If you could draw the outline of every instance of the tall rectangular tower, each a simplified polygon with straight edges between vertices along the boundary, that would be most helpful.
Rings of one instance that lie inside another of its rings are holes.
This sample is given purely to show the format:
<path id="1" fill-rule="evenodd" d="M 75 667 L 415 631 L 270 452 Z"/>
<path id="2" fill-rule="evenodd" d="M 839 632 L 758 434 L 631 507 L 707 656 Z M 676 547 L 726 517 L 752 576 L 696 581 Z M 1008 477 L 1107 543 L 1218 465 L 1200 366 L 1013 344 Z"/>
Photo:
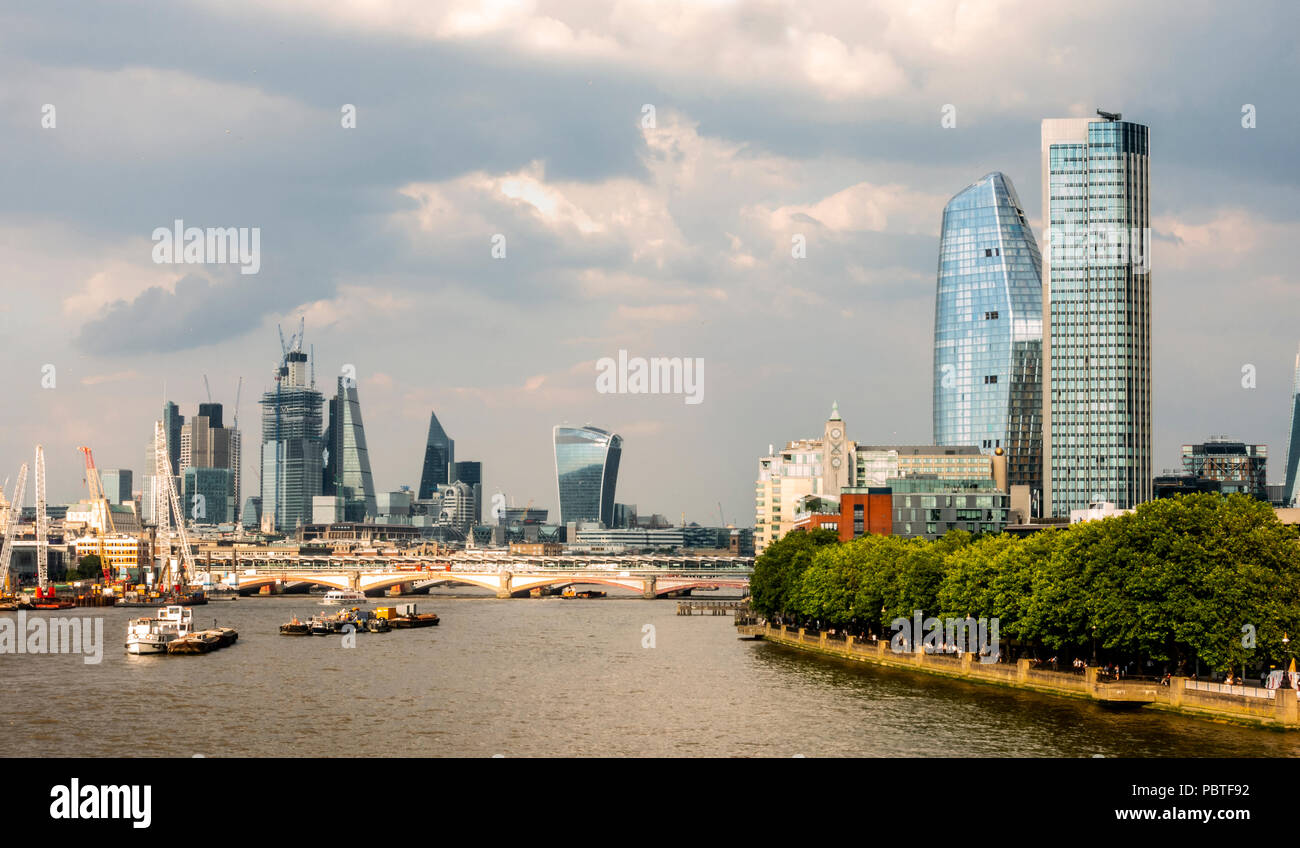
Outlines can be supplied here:
<path id="1" fill-rule="evenodd" d="M 1300 503 L 1300 352 L 1297 352 L 1295 371 L 1291 401 L 1291 417 L 1284 478 L 1283 503 L 1288 506 L 1294 506 Z"/>
<path id="2" fill-rule="evenodd" d="M 1042 187 L 1045 230 L 1043 261 L 1043 389 L 1044 515 L 1066 515 L 1095 501 L 1109 501 L 1124 510 L 1151 498 L 1152 478 L 1149 232 L 1149 128 L 1100 111 L 1097 119 L 1049 119 L 1042 122 Z"/>

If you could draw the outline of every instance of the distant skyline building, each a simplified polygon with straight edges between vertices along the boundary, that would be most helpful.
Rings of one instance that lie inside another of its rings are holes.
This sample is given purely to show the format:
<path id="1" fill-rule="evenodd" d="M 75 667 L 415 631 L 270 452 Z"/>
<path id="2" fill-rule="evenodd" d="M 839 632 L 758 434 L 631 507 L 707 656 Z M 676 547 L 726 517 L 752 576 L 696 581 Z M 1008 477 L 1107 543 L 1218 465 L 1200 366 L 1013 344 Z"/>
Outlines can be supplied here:
<path id="1" fill-rule="evenodd" d="M 474 524 L 482 523 L 482 464 L 478 461 L 455 461 L 453 465 L 452 482 L 463 482 L 470 486 L 473 493 L 475 506 L 474 515 Z"/>
<path id="2" fill-rule="evenodd" d="M 440 423 L 435 412 L 431 412 L 430 422 L 426 439 L 426 447 L 417 496 L 420 500 L 430 499 L 436 494 L 437 486 L 449 483 L 454 461 L 454 442 L 447 434 Z"/>
<path id="3" fill-rule="evenodd" d="M 223 427 L 223 408 L 221 404 L 209 402 L 198 404 L 198 414 L 183 422 L 180 434 L 180 463 L 175 472 L 181 481 L 182 510 L 198 523 L 222 523 L 235 520 L 239 494 L 238 487 L 238 441 L 233 427 Z M 209 505 L 218 497 L 225 506 L 204 507 L 207 514 L 221 516 L 217 521 L 204 521 L 194 514 L 196 494 L 202 494 Z M 229 474 L 187 474 L 190 469 L 223 470 Z M 221 480 L 226 481 L 230 491 L 219 495 L 215 488 Z"/>
<path id="4" fill-rule="evenodd" d="M 790 440 L 779 453 L 770 445 L 768 455 L 759 458 L 758 474 L 755 486 L 755 519 L 754 544 L 756 552 L 761 553 L 766 546 L 780 539 L 793 528 L 800 503 L 810 496 L 828 497 L 838 502 L 843 487 L 854 485 L 857 444 L 847 439 L 847 426 L 838 411 L 838 403 L 833 403 L 831 411 L 824 425 L 822 438 Z"/>
<path id="5" fill-rule="evenodd" d="M 185 419 L 180 413 L 178 404 L 165 400 L 162 417 L 169 458 L 174 475 L 180 475 L 181 441 L 182 429 Z M 156 463 L 151 461 L 145 468 L 153 469 Z"/>
<path id="6" fill-rule="evenodd" d="M 1282 498 L 1283 503 L 1289 506 L 1296 506 L 1300 501 L 1300 351 L 1296 357 L 1291 404 L 1291 417 Z"/>
<path id="7" fill-rule="evenodd" d="M 602 521 L 606 527 L 613 527 L 616 482 L 621 457 L 622 439 L 619 435 L 592 426 L 570 427 L 559 425 L 553 431 L 555 464 L 557 479 L 557 490 L 561 525 L 577 521 Z"/>
<path id="8" fill-rule="evenodd" d="M 309 357 L 301 350 L 302 339 L 298 337 L 296 348 L 285 351 L 275 375 L 275 387 L 264 393 L 259 403 L 262 407 L 261 482 L 261 526 L 279 532 L 293 531 L 299 524 L 312 523 L 313 498 L 321 493 L 324 442 L 322 434 L 322 394 L 309 383 Z"/>
<path id="9" fill-rule="evenodd" d="M 105 495 L 113 505 L 133 501 L 133 471 L 129 469 L 107 469 L 100 472 L 101 482 Z"/>
<path id="10" fill-rule="evenodd" d="M 1151 355 L 1149 245 L 1150 220 L 1148 127 L 1099 110 L 1099 118 L 1044 119 L 1041 132 L 1043 213 L 1047 230 L 1043 259 L 1043 515 L 1064 517 L 1097 501 L 1111 502 L 1122 511 L 1152 498 Z"/>
<path id="11" fill-rule="evenodd" d="M 993 171 L 955 195 L 944 208 L 940 241 L 934 333 L 933 429 L 935 445 L 976 446 L 986 454 L 1003 447 L 1007 455 L 1009 482 L 1042 489 L 1042 292 L 1041 259 L 1033 233 L 1010 178 Z"/>
<path id="12" fill-rule="evenodd" d="M 322 484 L 322 495 L 334 496 L 339 502 L 342 521 L 360 522 L 378 515 L 375 490 L 355 381 L 341 376 L 337 378 L 336 395 L 329 402 L 328 424 L 324 439 L 327 455 Z"/>

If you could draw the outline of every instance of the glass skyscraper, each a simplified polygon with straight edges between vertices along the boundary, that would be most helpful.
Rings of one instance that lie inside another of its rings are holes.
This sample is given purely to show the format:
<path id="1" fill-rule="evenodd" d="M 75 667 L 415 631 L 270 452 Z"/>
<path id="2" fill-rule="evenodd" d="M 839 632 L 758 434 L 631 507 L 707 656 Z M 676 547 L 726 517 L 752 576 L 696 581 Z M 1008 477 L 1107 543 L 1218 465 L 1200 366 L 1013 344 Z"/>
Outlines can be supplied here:
<path id="1" fill-rule="evenodd" d="M 606 527 L 613 527 L 615 490 L 622 445 L 622 437 L 588 425 L 580 428 L 556 426 L 554 430 L 554 449 L 561 525 L 573 521 L 602 521 Z"/>
<path id="2" fill-rule="evenodd" d="M 430 423 L 426 440 L 426 447 L 417 498 L 421 500 L 431 499 L 436 493 L 438 485 L 444 485 L 450 482 L 451 468 L 454 462 L 454 441 L 449 437 L 437 418 L 436 412 L 431 412 Z"/>
<path id="3" fill-rule="evenodd" d="M 337 380 L 336 396 L 329 403 L 329 414 L 324 446 L 328 452 L 322 484 L 322 494 L 335 496 L 341 501 L 343 521 L 359 522 L 378 514 L 373 480 L 366 442 L 357 389 L 353 381 L 341 376 Z"/>
<path id="4" fill-rule="evenodd" d="M 1297 352 L 1291 409 L 1291 417 L 1283 494 L 1283 503 L 1288 506 L 1296 506 L 1300 501 L 1300 352 Z"/>
<path id="5" fill-rule="evenodd" d="M 1039 249 L 1010 179 L 995 171 L 957 193 L 945 207 L 940 242 L 934 340 L 933 424 L 935 445 L 954 446 L 976 445 L 986 454 L 1002 447 L 1007 455 L 1008 483 L 1042 488 L 1041 409 L 1042 280 Z"/>
<path id="6" fill-rule="evenodd" d="M 1049 119 L 1042 122 L 1042 188 L 1046 236 L 1043 269 L 1044 380 L 1043 385 L 1044 515 L 1060 516 L 1098 501 L 1109 501 L 1124 510 L 1152 498 L 1149 228 L 1149 128 L 1100 111 L 1097 119 Z"/>

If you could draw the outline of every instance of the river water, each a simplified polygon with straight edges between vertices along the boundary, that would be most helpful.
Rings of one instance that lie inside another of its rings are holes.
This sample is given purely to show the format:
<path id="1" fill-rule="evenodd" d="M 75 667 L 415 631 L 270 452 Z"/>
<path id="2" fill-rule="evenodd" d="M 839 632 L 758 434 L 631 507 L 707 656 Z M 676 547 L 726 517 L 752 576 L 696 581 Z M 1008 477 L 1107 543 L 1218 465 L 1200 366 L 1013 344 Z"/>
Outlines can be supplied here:
<path id="1" fill-rule="evenodd" d="M 356 636 L 355 647 L 344 647 L 342 637 L 282 637 L 278 624 L 317 612 L 317 599 L 307 596 L 255 597 L 194 607 L 196 627 L 218 622 L 239 628 L 236 645 L 205 656 L 129 656 L 122 650 L 127 618 L 148 614 L 142 609 L 81 609 L 58 614 L 104 618 L 103 662 L 88 665 L 77 655 L 0 655 L 1 717 L 11 753 L 23 756 L 595 756 L 886 756 L 1300 756 L 1300 735 L 1231 726 L 1147 711 L 1113 712 L 1093 704 L 830 661 L 769 644 L 736 639 L 731 617 L 676 616 L 674 601 L 612 596 L 595 600 L 539 599 L 496 600 L 467 589 L 409 599 L 442 618 L 440 627 Z"/>

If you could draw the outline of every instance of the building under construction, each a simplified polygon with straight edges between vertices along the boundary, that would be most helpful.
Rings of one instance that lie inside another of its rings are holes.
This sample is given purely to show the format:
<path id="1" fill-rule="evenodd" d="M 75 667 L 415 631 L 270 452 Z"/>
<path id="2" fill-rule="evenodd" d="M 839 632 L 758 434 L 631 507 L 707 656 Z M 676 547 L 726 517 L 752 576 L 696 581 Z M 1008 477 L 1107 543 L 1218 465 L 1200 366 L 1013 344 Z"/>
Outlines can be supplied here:
<path id="1" fill-rule="evenodd" d="M 312 522 L 312 498 L 321 494 L 323 467 L 322 407 L 323 397 L 315 388 L 309 357 L 302 349 L 302 324 L 298 332 L 286 344 L 281 335 L 282 359 L 275 375 L 275 386 L 262 395 L 262 440 L 260 457 L 261 485 L 261 524 L 264 532 L 292 532 L 298 525 Z"/>

